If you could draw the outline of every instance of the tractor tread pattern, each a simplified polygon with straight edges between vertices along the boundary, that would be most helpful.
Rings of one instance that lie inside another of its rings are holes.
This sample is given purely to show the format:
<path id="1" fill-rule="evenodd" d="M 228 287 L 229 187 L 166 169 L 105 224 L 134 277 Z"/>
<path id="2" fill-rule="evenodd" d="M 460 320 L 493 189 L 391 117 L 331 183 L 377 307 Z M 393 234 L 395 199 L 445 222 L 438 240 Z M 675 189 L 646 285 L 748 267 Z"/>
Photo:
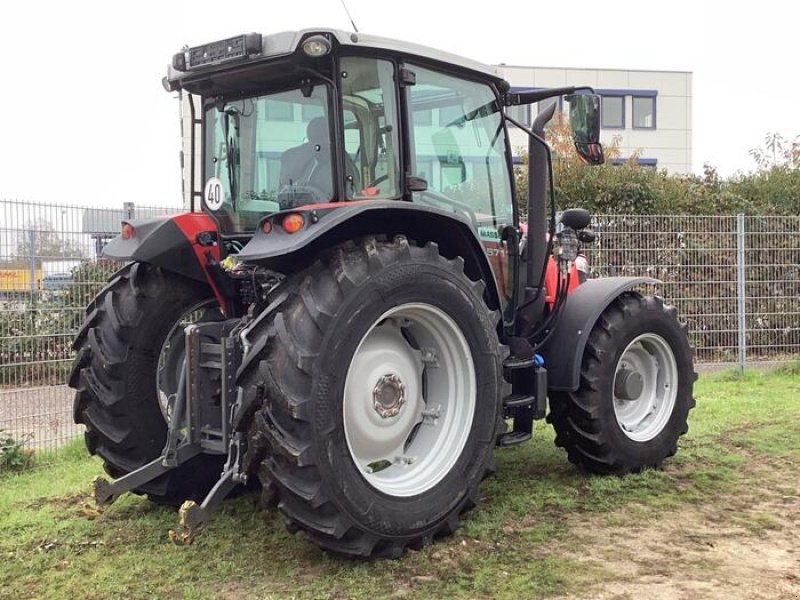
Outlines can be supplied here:
<path id="1" fill-rule="evenodd" d="M 399 557 L 407 547 L 420 548 L 438 537 L 450 534 L 457 528 L 461 515 L 477 504 L 479 482 L 494 471 L 495 467 L 491 451 L 485 462 L 482 473 L 475 483 L 462 491 L 463 497 L 453 512 L 431 529 L 419 535 L 405 536 L 381 530 L 381 523 L 371 523 L 368 514 L 359 515 L 359 519 L 350 518 L 327 492 L 318 465 L 317 453 L 326 451 L 314 438 L 314 430 L 329 434 L 335 427 L 333 419 L 315 423 L 307 405 L 311 400 L 313 372 L 320 340 L 331 323 L 338 307 L 347 294 L 388 265 L 397 266 L 412 257 L 438 262 L 463 276 L 463 260 L 441 257 L 437 244 L 430 242 L 420 248 L 399 235 L 391 239 L 369 236 L 356 242 L 349 241 L 334 249 L 297 277 L 288 279 L 289 291 L 284 302 L 271 318 L 264 320 L 248 335 L 265 349 L 258 361 L 251 355 L 246 358 L 247 366 L 240 371 L 239 385 L 245 389 L 262 384 L 265 390 L 264 406 L 256 413 L 251 431 L 267 441 L 268 450 L 258 470 L 262 486 L 277 486 L 279 499 L 278 506 L 290 532 L 301 531 L 314 544 L 335 554 L 353 557 Z M 502 347 L 497 343 L 497 379 L 502 380 Z M 318 383 L 315 393 L 326 393 L 324 381 Z M 502 428 L 501 410 L 497 410 L 497 430 Z M 486 313 L 490 320 L 498 315 L 487 308 Z M 483 293 L 483 281 L 474 287 Z"/>
<path id="2" fill-rule="evenodd" d="M 663 460 L 675 454 L 679 437 L 688 431 L 687 419 L 689 410 L 696 405 L 692 393 L 692 384 L 696 379 L 696 372 L 678 374 L 684 381 L 684 390 L 680 391 L 675 410 L 681 412 L 677 423 L 672 430 L 667 425 L 660 435 L 666 436 L 667 443 L 664 450 L 644 461 L 628 450 L 621 447 L 616 436 L 608 429 L 618 427 L 615 421 L 609 426 L 608 411 L 612 410 L 609 402 L 604 399 L 603 383 L 609 368 L 608 361 L 613 359 L 615 341 L 624 323 L 634 319 L 647 318 L 643 311 L 654 315 L 663 314 L 670 321 L 674 331 L 681 331 L 685 339 L 686 327 L 679 322 L 676 309 L 657 296 L 643 296 L 634 292 L 627 292 L 616 298 L 605 310 L 596 323 L 587 342 L 581 367 L 579 389 L 573 392 L 550 392 L 550 411 L 546 420 L 552 424 L 556 432 L 555 445 L 566 449 L 569 461 L 590 472 L 606 474 L 623 474 L 659 467 Z M 691 358 L 692 350 L 687 337 L 683 350 Z"/>
<path id="3" fill-rule="evenodd" d="M 164 444 L 166 425 L 158 422 L 161 431 L 154 431 L 143 418 L 139 395 L 132 390 L 136 380 L 150 375 L 138 371 L 144 362 L 134 357 L 143 341 L 136 337 L 140 324 L 160 302 L 192 298 L 203 292 L 196 283 L 179 276 L 166 276 L 159 268 L 138 263 L 130 263 L 117 272 L 86 308 L 86 319 L 72 344 L 77 353 L 68 379 L 70 387 L 76 389 L 73 406 L 73 417 L 75 422 L 86 426 L 85 440 L 88 452 L 103 459 L 105 472 L 116 478 L 142 466 L 159 455 Z M 201 497 L 207 486 L 207 476 L 193 474 L 192 470 L 220 462 L 216 457 L 201 456 L 139 488 L 134 492 L 148 495 L 154 502 L 175 505 L 190 497 Z"/>

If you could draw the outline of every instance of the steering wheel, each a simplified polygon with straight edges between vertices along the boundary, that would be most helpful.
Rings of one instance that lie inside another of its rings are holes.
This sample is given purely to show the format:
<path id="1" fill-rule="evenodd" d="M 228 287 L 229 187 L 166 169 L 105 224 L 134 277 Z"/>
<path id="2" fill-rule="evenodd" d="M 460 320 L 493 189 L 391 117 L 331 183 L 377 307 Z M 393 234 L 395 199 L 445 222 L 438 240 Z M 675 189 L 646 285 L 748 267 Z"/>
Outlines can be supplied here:
<path id="1" fill-rule="evenodd" d="M 478 219 L 473 209 L 466 203 L 453 199 L 442 193 L 436 190 L 432 190 L 428 189 L 419 193 L 419 199 L 425 203 L 424 197 L 430 196 L 434 202 L 439 202 L 450 206 L 466 214 L 477 231 L 478 227 Z"/>
<path id="2" fill-rule="evenodd" d="M 370 188 L 374 188 L 383 182 L 389 179 L 388 173 L 383 175 L 379 176 L 364 186 L 359 189 L 356 195 L 360 197 L 372 197 L 377 194 L 377 190 L 373 195 L 367 192 Z"/>
<path id="3" fill-rule="evenodd" d="M 388 174 L 384 174 L 377 177 L 364 187 L 364 189 L 371 187 L 374 187 L 383 182 L 387 180 L 388 180 L 389 176 Z"/>

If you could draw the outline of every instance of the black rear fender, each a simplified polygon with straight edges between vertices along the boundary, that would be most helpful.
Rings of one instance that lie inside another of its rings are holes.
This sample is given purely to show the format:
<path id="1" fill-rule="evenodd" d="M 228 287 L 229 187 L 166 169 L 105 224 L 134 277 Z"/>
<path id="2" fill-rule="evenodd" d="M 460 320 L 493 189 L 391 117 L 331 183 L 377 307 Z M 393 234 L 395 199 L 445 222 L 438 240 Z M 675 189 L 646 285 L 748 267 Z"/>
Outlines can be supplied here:
<path id="1" fill-rule="evenodd" d="M 487 301 L 492 310 L 501 307 L 501 300 L 487 254 L 471 223 L 454 213 L 407 202 L 371 200 L 367 201 L 306 206 L 271 215 L 265 219 L 252 239 L 247 243 L 238 256 L 246 262 L 267 264 L 272 269 L 286 272 L 296 270 L 311 262 L 326 248 L 366 235 L 403 235 L 420 244 L 431 242 L 438 244 L 440 253 L 447 258 L 463 257 L 465 273 L 473 280 L 483 280 L 486 284 Z M 294 212 L 304 216 L 304 225 L 296 233 L 287 233 L 282 226 L 283 219 Z"/>

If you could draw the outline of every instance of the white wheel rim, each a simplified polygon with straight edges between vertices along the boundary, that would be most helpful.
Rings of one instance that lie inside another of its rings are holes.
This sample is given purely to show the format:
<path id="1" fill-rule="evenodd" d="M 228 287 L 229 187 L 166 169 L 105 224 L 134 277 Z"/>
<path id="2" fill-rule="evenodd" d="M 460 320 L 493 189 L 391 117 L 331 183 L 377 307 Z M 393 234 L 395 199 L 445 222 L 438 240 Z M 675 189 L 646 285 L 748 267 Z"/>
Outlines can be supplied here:
<path id="1" fill-rule="evenodd" d="M 475 412 L 476 388 L 475 368 L 469 346 L 457 323 L 439 308 L 424 303 L 410 303 L 398 306 L 384 313 L 368 330 L 357 347 L 346 376 L 343 405 L 344 432 L 352 459 L 367 482 L 377 490 L 393 496 L 408 497 L 428 491 L 449 473 L 460 456 L 468 440 Z"/>
<path id="2" fill-rule="evenodd" d="M 657 437 L 669 421 L 676 403 L 678 383 L 678 371 L 675 356 L 668 342 L 658 334 L 648 333 L 637 337 L 628 345 L 618 361 L 615 371 L 613 398 L 614 408 L 618 424 L 627 437 L 638 442 L 645 442 Z M 633 384 L 625 384 L 626 380 L 631 377 L 635 378 Z"/>

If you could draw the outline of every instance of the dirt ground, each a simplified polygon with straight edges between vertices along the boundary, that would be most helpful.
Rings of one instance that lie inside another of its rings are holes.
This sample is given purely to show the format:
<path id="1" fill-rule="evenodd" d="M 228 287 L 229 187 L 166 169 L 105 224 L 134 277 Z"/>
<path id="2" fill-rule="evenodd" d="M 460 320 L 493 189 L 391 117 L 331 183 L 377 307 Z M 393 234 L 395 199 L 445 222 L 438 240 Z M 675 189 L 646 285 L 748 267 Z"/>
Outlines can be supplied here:
<path id="1" fill-rule="evenodd" d="M 753 485 L 745 494 L 718 496 L 709 502 L 660 511 L 651 507 L 629 506 L 615 513 L 598 517 L 570 517 L 568 522 L 581 550 L 581 555 L 570 557 L 603 574 L 602 579 L 585 594 L 572 595 L 563 598 L 602 600 L 754 599 L 779 600 L 800 599 L 800 487 L 797 479 L 772 482 L 765 469 L 764 478 L 752 477 Z M 791 464 L 775 472 L 791 472 Z"/>

